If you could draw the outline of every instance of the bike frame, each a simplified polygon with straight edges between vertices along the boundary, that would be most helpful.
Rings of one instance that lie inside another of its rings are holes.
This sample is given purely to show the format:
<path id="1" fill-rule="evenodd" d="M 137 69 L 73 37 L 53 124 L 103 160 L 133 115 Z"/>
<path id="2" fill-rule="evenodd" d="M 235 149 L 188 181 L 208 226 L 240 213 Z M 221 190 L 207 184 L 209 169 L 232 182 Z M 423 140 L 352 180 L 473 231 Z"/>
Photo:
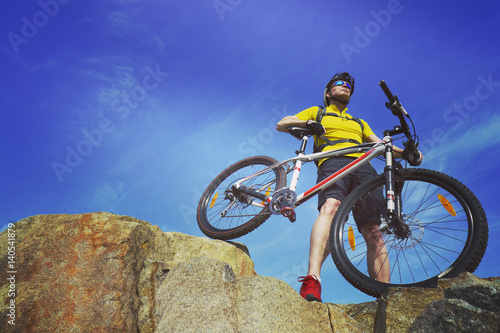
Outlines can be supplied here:
<path id="1" fill-rule="evenodd" d="M 363 152 L 364 154 L 324 180 L 302 193 L 297 195 L 297 199 L 293 207 L 286 207 L 291 211 L 305 202 L 322 190 L 325 189 L 354 171 L 374 158 L 385 154 L 386 168 L 386 173 L 391 173 L 393 159 L 392 140 L 392 136 L 385 136 L 383 140 L 379 142 L 367 143 L 329 151 L 310 154 L 304 154 L 308 138 L 307 136 L 303 136 L 301 142 L 301 149 L 297 152 L 298 156 L 275 164 L 240 180 L 233 185 L 233 188 L 241 190 L 247 194 L 258 198 L 262 202 L 253 201 L 252 205 L 263 208 L 272 201 L 272 196 L 266 196 L 263 194 L 272 183 L 265 184 L 259 189 L 243 189 L 242 184 L 248 180 L 277 168 L 284 167 L 288 175 L 293 170 L 291 181 L 288 189 L 295 192 L 301 169 L 303 163 L 328 158 L 337 157 L 353 153 L 359 153 Z M 387 202 L 388 213 L 393 212 L 395 208 L 393 186 L 391 185 L 387 192 L 388 204 Z M 289 217 L 288 212 L 281 212 L 284 216 Z"/>

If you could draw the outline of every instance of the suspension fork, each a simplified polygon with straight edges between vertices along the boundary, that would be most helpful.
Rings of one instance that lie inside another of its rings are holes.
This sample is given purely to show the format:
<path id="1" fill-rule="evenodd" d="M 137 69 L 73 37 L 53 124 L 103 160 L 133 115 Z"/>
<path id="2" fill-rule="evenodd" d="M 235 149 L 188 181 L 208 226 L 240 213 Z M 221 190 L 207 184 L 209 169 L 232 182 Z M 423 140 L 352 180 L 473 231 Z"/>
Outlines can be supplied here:
<path id="1" fill-rule="evenodd" d="M 404 223 L 403 214 L 401 193 L 404 181 L 396 172 L 397 167 L 402 168 L 399 163 L 394 163 L 392 142 L 389 136 L 383 139 L 389 143 L 386 145 L 385 154 L 386 165 L 384 169 L 384 173 L 386 181 L 386 202 L 387 216 L 389 219 L 389 225 L 398 238 L 405 238 L 409 236 L 410 232 L 409 227 Z"/>
<path id="2" fill-rule="evenodd" d="M 391 137 L 384 137 L 384 139 L 387 143 L 385 150 L 385 158 L 386 164 L 384 169 L 384 173 L 386 181 L 386 194 L 385 192 L 387 215 L 391 221 L 397 220 L 398 214 L 400 210 L 401 206 L 399 196 L 400 195 L 396 196 L 396 192 L 394 181 L 395 177 L 394 175 L 393 152 L 393 148 L 392 141 Z M 396 202 L 399 201 L 399 204 Z"/>

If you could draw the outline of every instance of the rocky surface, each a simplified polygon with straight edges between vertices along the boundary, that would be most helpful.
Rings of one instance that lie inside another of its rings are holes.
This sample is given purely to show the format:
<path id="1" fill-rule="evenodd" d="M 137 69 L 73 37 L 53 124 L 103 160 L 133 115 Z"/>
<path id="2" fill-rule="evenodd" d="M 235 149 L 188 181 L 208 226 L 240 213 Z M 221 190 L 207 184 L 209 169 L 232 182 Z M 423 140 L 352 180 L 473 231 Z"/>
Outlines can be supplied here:
<path id="1" fill-rule="evenodd" d="M 75 215 L 45 215 L 29 217 L 14 224 L 10 232 L 15 234 L 15 253 L 9 252 L 9 230 L 0 234 L 0 267 L 6 267 L 15 255 L 14 273 L 4 269 L 0 270 L 0 331 L 5 332 L 428 332 L 500 332 L 500 280 L 496 278 L 482 279 L 466 272 L 455 279 L 442 280 L 436 289 L 405 288 L 392 288 L 376 301 L 359 304 L 341 304 L 306 302 L 286 283 L 275 278 L 258 276 L 245 246 L 239 243 L 218 241 L 176 233 L 163 232 L 157 227 L 135 218 L 104 213 Z"/>

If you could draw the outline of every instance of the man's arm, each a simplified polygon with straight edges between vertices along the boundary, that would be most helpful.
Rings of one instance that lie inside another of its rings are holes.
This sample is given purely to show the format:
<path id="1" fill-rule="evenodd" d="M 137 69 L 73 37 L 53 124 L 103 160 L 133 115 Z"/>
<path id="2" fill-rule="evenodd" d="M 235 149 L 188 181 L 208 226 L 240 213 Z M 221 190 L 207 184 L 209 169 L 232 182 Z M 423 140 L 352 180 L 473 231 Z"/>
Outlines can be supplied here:
<path id="1" fill-rule="evenodd" d="M 400 159 L 398 158 L 402 158 L 403 149 L 401 149 L 393 145 L 394 157 Z M 366 142 L 378 142 L 383 141 L 375 135 L 374 134 L 367 137 Z"/>
<path id="2" fill-rule="evenodd" d="M 276 128 L 277 131 L 288 133 L 288 127 L 293 126 L 298 127 L 302 127 L 306 128 L 307 120 L 301 120 L 296 116 L 286 116 L 281 120 L 277 123 Z"/>

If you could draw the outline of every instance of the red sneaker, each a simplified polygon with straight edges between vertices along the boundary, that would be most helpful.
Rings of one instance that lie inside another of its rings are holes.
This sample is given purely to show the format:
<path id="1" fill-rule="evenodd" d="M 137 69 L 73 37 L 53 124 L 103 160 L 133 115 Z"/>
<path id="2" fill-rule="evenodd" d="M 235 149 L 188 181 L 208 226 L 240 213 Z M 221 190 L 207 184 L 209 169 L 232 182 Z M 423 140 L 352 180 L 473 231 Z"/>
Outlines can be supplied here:
<path id="1" fill-rule="evenodd" d="M 297 278 L 298 282 L 302 282 L 303 283 L 300 290 L 300 295 L 304 298 L 309 301 L 315 301 L 322 302 L 321 297 L 321 285 L 318 278 L 314 275 L 308 275 Z"/>

